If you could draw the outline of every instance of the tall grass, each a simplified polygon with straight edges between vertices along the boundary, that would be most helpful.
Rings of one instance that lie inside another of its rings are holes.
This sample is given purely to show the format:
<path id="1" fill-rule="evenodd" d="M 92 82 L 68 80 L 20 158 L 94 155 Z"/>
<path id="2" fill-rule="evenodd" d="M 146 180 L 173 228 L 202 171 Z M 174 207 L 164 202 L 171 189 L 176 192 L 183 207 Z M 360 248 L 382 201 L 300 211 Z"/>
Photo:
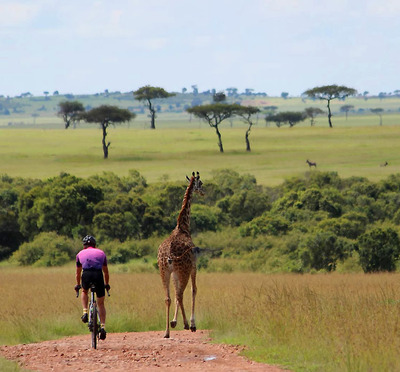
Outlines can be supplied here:
<path id="1" fill-rule="evenodd" d="M 260 275 L 254 274 L 238 275 L 232 274 L 227 281 L 220 276 L 213 277 L 213 287 L 207 287 L 206 306 L 214 310 L 206 316 L 214 335 L 217 340 L 248 345 L 246 355 L 259 361 L 278 363 L 298 371 L 391 371 L 400 370 L 398 355 L 400 344 L 399 321 L 399 275 L 393 274 L 366 275 L 362 274 L 340 275 Z M 232 289 L 227 288 L 226 282 L 230 283 Z M 212 291 L 213 296 L 207 294 Z"/>
<path id="2" fill-rule="evenodd" d="M 363 274 L 273 275 L 251 274 L 208 274 L 200 272 L 198 278 L 197 325 L 199 329 L 210 329 L 215 341 L 246 345 L 245 354 L 250 358 L 267 363 L 276 363 L 297 371 L 391 371 L 400 370 L 398 351 L 400 347 L 399 317 L 400 301 L 400 274 L 385 274 L 367 275 Z M 74 279 L 74 266 L 55 269 L 27 269 L 3 268 L 0 272 L 1 288 L 0 319 L 0 344 L 10 344 L 32 342 L 75 334 L 86 334 L 88 329 L 80 322 L 81 306 L 73 291 Z M 107 327 L 109 332 L 159 330 L 162 337 L 165 324 L 164 313 L 164 295 L 159 277 L 156 273 L 115 273 L 111 267 L 112 296 L 106 300 L 108 314 Z M 188 290 L 185 294 L 185 303 L 189 309 L 190 295 Z M 183 329 L 182 320 L 178 319 L 178 329 Z"/>

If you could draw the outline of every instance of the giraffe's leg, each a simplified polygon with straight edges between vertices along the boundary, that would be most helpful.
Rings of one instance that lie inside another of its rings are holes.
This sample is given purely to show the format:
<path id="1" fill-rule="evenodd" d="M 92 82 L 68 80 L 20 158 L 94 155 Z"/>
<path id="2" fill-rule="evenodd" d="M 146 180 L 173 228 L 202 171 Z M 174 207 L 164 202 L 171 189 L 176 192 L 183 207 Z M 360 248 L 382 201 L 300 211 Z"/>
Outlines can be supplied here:
<path id="1" fill-rule="evenodd" d="M 178 297 L 177 296 L 179 284 L 176 273 L 173 273 L 173 280 L 175 291 L 175 298 L 176 296 L 175 303 L 175 308 L 174 317 L 170 324 L 172 328 L 175 328 L 177 324 L 177 320 L 179 309 Z"/>
<path id="2" fill-rule="evenodd" d="M 183 317 L 184 329 L 189 329 L 189 325 L 187 320 L 183 302 L 183 294 L 187 284 L 188 280 L 188 275 L 187 277 L 183 275 L 179 275 L 174 276 L 175 291 L 176 295 L 176 303 L 177 307 L 176 308 L 175 315 L 177 316 L 179 309 L 178 311 L 179 307 L 181 309 L 182 317 Z M 176 321 L 176 317 L 174 320 Z"/>
<path id="3" fill-rule="evenodd" d="M 179 295 L 178 293 L 177 296 L 177 307 L 180 307 L 182 314 L 184 326 L 184 329 L 188 330 L 189 329 L 189 325 L 187 320 L 186 315 L 184 308 L 183 301 L 183 291 L 180 291 Z"/>
<path id="4" fill-rule="evenodd" d="M 196 268 L 195 266 L 191 273 L 192 289 L 192 301 L 191 314 L 190 325 L 190 329 L 192 332 L 196 332 L 195 315 L 195 300 L 197 292 L 196 279 Z"/>
<path id="5" fill-rule="evenodd" d="M 170 292 L 170 274 L 168 273 L 163 275 L 162 274 L 163 283 L 166 295 L 165 301 L 166 307 L 166 329 L 165 333 L 164 338 L 168 338 L 170 337 L 169 320 L 170 307 L 171 303 Z"/>
<path id="6" fill-rule="evenodd" d="M 179 309 L 179 304 L 177 299 L 176 298 L 175 305 L 176 307 L 175 308 L 174 317 L 172 321 L 170 322 L 170 326 L 173 328 L 175 328 L 177 324 L 177 320 Z"/>

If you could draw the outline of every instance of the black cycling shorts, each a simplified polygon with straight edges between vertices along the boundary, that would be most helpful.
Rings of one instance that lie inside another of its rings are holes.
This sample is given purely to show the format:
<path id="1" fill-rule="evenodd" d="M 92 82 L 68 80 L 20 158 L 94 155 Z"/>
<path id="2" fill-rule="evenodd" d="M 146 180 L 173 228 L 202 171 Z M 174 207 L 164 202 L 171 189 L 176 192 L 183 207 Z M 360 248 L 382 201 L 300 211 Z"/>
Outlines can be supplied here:
<path id="1" fill-rule="evenodd" d="M 90 289 L 92 284 L 95 286 L 96 290 L 96 294 L 98 298 L 104 297 L 105 295 L 105 287 L 103 274 L 102 270 L 83 270 L 81 281 L 82 281 L 82 285 L 83 289 L 88 290 Z"/>

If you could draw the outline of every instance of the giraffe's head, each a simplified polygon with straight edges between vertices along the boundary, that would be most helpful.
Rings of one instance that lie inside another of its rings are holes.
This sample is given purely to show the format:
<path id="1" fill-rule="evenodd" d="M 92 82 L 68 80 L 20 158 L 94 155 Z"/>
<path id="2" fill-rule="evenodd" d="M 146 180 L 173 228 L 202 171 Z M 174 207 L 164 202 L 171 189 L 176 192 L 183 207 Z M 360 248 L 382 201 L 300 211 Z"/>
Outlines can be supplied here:
<path id="1" fill-rule="evenodd" d="M 194 184 L 193 191 L 201 195 L 202 196 L 204 195 L 204 191 L 202 186 L 203 184 L 204 183 L 200 180 L 200 176 L 198 171 L 196 176 L 194 171 L 192 174 L 192 178 L 194 179 Z M 192 180 L 188 178 L 186 175 L 186 177 L 189 182 Z"/>

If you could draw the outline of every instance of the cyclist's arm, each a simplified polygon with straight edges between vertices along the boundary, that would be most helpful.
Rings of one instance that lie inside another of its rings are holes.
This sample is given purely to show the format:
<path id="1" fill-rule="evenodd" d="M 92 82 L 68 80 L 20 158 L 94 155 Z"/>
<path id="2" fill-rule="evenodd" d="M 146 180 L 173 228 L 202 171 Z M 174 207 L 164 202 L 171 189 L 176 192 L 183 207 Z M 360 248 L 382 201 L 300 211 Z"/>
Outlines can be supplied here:
<path id="1" fill-rule="evenodd" d="M 82 266 L 77 266 L 76 269 L 76 281 L 77 285 L 80 285 L 81 284 L 81 280 Z"/>
<path id="2" fill-rule="evenodd" d="M 105 285 L 109 284 L 109 274 L 108 267 L 107 265 L 103 265 L 102 269 L 104 274 L 104 277 Z"/>

